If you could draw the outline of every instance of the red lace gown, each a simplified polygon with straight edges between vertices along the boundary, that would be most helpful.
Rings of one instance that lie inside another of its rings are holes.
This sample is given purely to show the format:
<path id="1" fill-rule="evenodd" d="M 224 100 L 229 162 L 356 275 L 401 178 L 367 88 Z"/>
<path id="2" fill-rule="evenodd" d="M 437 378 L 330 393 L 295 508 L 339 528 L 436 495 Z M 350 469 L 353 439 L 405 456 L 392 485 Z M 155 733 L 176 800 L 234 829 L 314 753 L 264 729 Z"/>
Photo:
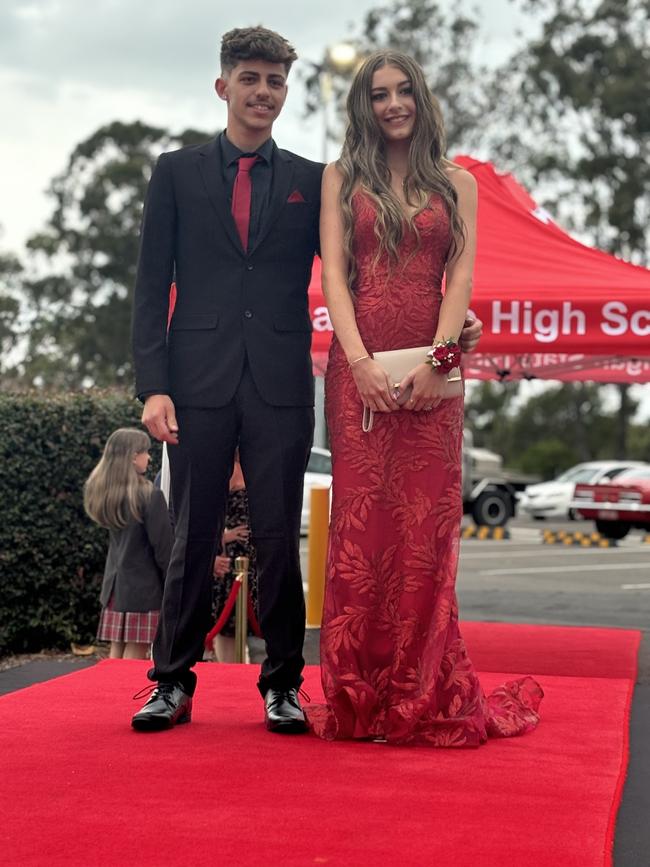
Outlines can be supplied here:
<path id="1" fill-rule="evenodd" d="M 462 509 L 461 496 L 462 398 L 444 400 L 433 411 L 377 413 L 371 433 L 362 433 L 362 404 L 341 346 L 333 339 L 326 377 L 326 410 L 333 460 L 333 495 L 327 580 L 321 638 L 321 671 L 327 706 L 312 706 L 308 713 L 312 730 L 325 739 L 384 739 L 392 743 L 422 743 L 434 746 L 478 746 L 489 736 L 513 736 L 535 728 L 542 691 L 532 677 L 511 681 L 485 697 L 459 631 L 455 590 Z M 372 271 L 377 245 L 374 231 L 375 211 L 371 198 L 360 193 L 354 197 L 356 277 L 356 320 L 367 351 L 413 347 L 433 342 L 441 299 L 441 286 L 450 236 L 449 216 L 438 198 L 416 218 L 421 244 L 411 237 L 403 239 L 399 265 L 391 271 L 383 258 Z"/>

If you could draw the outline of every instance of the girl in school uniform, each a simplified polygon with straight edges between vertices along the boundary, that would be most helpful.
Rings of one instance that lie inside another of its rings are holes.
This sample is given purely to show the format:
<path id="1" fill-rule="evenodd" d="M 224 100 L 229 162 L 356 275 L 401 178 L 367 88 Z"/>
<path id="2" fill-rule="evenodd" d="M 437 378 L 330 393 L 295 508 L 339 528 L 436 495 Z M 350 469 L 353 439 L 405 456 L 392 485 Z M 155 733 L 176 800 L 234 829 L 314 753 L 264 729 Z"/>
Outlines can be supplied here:
<path id="1" fill-rule="evenodd" d="M 110 641 L 110 658 L 148 659 L 157 627 L 165 577 L 171 552 L 173 536 L 165 497 L 145 476 L 150 457 L 149 452 L 151 444 L 148 434 L 136 429 L 121 428 L 113 432 L 106 443 L 103 455 L 84 485 L 84 507 L 90 518 L 109 531 L 110 540 L 100 598 L 102 609 L 97 640 Z"/>

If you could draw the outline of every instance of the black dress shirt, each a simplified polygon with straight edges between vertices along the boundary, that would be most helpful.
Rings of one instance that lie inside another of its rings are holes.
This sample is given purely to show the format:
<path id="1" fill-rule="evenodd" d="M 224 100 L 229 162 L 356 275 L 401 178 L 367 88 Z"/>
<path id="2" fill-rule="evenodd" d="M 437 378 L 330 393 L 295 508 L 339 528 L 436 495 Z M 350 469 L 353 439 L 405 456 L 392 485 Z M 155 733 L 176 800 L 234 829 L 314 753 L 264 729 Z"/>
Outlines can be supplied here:
<path id="1" fill-rule="evenodd" d="M 232 201 L 232 191 L 238 171 L 238 161 L 240 157 L 258 155 L 258 160 L 251 169 L 251 208 L 249 228 L 248 246 L 249 250 L 254 246 L 259 236 L 263 215 L 268 208 L 271 196 L 273 169 L 273 152 L 275 147 L 273 139 L 269 138 L 258 148 L 254 151 L 248 152 L 242 151 L 227 139 L 226 130 L 220 134 L 219 142 L 222 156 L 223 178 L 228 195 L 229 205 Z"/>

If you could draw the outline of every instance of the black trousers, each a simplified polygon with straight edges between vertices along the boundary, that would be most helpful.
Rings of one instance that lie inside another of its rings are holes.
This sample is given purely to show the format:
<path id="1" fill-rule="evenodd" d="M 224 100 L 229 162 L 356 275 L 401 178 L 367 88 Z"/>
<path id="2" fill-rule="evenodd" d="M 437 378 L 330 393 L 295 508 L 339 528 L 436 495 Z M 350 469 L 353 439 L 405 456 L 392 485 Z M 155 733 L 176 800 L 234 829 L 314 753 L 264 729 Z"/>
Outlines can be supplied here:
<path id="1" fill-rule="evenodd" d="M 229 481 L 233 468 L 235 450 L 238 445 L 248 496 L 252 535 L 257 557 L 259 620 L 267 651 L 258 684 L 262 696 L 271 687 L 281 689 L 298 687 L 302 681 L 305 610 L 299 554 L 299 539 L 304 475 L 313 438 L 314 412 L 312 407 L 275 407 L 261 399 L 247 365 L 232 403 L 220 408 L 176 408 L 179 428 L 179 445 L 169 447 L 172 504 L 175 517 L 175 541 L 166 579 L 159 626 L 153 647 L 154 668 L 148 673 L 151 680 L 180 681 L 192 695 L 197 679 L 191 667 L 202 658 L 205 636 L 211 627 L 212 565 L 224 527 Z"/>

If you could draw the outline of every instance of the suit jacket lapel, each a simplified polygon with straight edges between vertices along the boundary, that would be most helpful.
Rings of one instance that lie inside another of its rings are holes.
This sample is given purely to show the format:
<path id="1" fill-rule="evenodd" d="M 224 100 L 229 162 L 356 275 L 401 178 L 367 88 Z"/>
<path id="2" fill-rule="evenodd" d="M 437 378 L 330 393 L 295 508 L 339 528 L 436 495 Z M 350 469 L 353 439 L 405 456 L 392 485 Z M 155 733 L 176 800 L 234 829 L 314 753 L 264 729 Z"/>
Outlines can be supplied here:
<path id="1" fill-rule="evenodd" d="M 230 208 L 226 189 L 223 178 L 221 154 L 218 136 L 199 151 L 199 167 L 210 200 L 229 238 L 239 251 L 243 252 L 242 246 Z"/>
<path id="2" fill-rule="evenodd" d="M 276 222 L 282 209 L 286 204 L 291 188 L 294 172 L 294 165 L 289 155 L 281 152 L 278 148 L 274 146 L 273 155 L 273 178 L 270 203 L 266 213 L 262 218 L 257 240 L 248 252 L 253 253 L 264 239 L 271 228 Z"/>

